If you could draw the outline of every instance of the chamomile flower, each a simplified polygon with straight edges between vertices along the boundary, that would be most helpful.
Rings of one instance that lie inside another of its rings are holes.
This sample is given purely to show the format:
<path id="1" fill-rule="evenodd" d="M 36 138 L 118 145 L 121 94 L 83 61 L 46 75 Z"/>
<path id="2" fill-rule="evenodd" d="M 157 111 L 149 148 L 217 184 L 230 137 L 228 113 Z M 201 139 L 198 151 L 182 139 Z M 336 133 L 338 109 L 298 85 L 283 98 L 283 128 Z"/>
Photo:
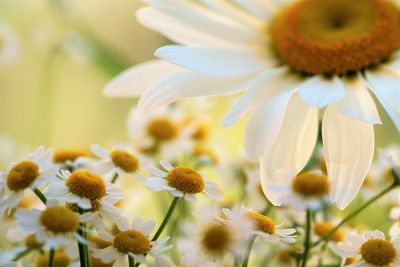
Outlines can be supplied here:
<path id="1" fill-rule="evenodd" d="M 385 235 L 376 229 L 375 231 L 367 231 L 361 234 L 355 232 L 349 233 L 343 242 L 341 242 L 333 249 L 334 253 L 344 258 L 355 258 L 356 262 L 345 266 L 359 266 L 363 267 L 382 266 L 390 267 L 393 266 L 400 266 L 400 240 L 396 238 L 390 241 L 385 239 Z"/>
<path id="2" fill-rule="evenodd" d="M 90 153 L 88 150 L 82 149 L 75 149 L 65 148 L 63 149 L 55 149 L 54 153 L 53 154 L 52 160 L 55 164 L 59 164 L 61 167 L 66 168 L 72 171 L 73 170 L 83 167 L 88 161 L 88 157 L 90 157 Z"/>
<path id="3" fill-rule="evenodd" d="M 65 247 L 60 247 L 55 250 L 54 257 L 54 266 L 61 267 L 80 267 L 79 255 L 77 249 L 77 247 L 71 244 L 69 246 Z M 50 262 L 50 254 L 49 252 L 41 254 L 41 255 L 37 258 L 35 267 L 48 267 Z"/>
<path id="4" fill-rule="evenodd" d="M 179 166 L 173 167 L 167 160 L 161 160 L 160 164 L 164 170 L 159 169 L 153 166 L 149 166 L 148 171 L 155 177 L 148 178 L 145 182 L 149 189 L 153 191 L 162 191 L 164 190 L 169 192 L 176 197 L 181 197 L 188 200 L 196 201 L 196 195 L 200 193 L 213 200 L 221 200 L 222 192 L 219 186 L 216 182 L 208 181 L 204 180 L 205 175 L 190 167 L 184 166 Z"/>
<path id="5" fill-rule="evenodd" d="M 147 264 L 146 255 L 156 258 L 172 246 L 165 246 L 165 245 L 169 238 L 167 237 L 161 239 L 157 241 L 151 241 L 149 236 L 155 226 L 155 222 L 151 220 L 146 221 L 141 217 L 135 217 L 130 224 L 128 219 L 124 217 L 120 217 L 116 222 L 117 230 L 109 233 L 103 231 L 98 233 L 102 239 L 110 242 L 110 245 L 101 249 L 93 249 L 92 257 L 100 259 L 104 263 L 109 263 L 114 262 L 112 266 L 115 267 L 125 267 L 129 256 L 133 257 L 136 262 Z"/>
<path id="6" fill-rule="evenodd" d="M 119 215 L 119 209 L 115 207 L 115 203 L 122 198 L 122 194 L 120 190 L 100 176 L 92 172 L 85 170 L 77 170 L 72 173 L 66 170 L 61 170 L 60 174 L 55 178 L 52 181 L 46 193 L 49 199 L 56 199 L 67 203 L 67 205 L 71 210 L 78 211 L 78 208 L 86 213 L 81 216 L 85 216 L 81 219 L 87 221 L 89 220 L 97 226 L 101 226 L 101 217 L 113 217 Z"/>
<path id="7" fill-rule="evenodd" d="M 43 186 L 51 179 L 55 176 L 58 170 L 58 167 L 52 164 L 51 161 L 52 149 L 45 150 L 44 146 L 40 146 L 35 152 L 28 155 L 26 159 L 17 163 L 11 163 L 5 173 L 0 172 L 0 212 L 3 213 L 8 210 L 9 212 L 17 206 L 23 195 L 25 190 L 28 189 L 34 190 Z"/>
<path id="8" fill-rule="evenodd" d="M 81 242 L 83 242 L 82 238 L 76 233 L 80 226 L 80 220 L 79 216 L 68 208 L 60 205 L 54 201 L 48 201 L 47 206 L 44 210 L 32 209 L 33 210 L 23 209 L 16 210 L 15 219 L 16 217 L 18 227 L 24 232 L 29 233 L 35 233 L 35 241 L 39 244 L 43 244 L 43 247 L 48 249 L 67 246 L 75 239 L 77 239 Z"/>
<path id="9" fill-rule="evenodd" d="M 244 145 L 248 155 L 262 163 L 260 167 L 265 194 L 274 205 L 282 204 L 264 184 L 279 181 L 282 170 L 299 173 L 311 157 L 318 133 L 318 109 L 327 107 L 322 120 L 322 131 L 328 175 L 336 187 L 341 187 L 330 196 L 340 209 L 346 207 L 357 193 L 371 165 L 374 149 L 374 125 L 382 123 L 371 93 L 372 91 L 400 131 L 399 104 L 400 25 L 398 21 L 399 1 L 374 0 L 250 1 L 211 1 L 193 2 L 169 0 L 165 1 L 149 1 L 149 5 L 136 12 L 139 22 L 171 39 L 180 45 L 168 45 L 160 48 L 154 53 L 160 59 L 141 64 L 125 71 L 104 89 L 107 96 L 142 96 L 138 107 L 144 112 L 185 98 L 231 94 L 245 90 L 243 94 L 222 120 L 223 125 L 230 126 L 236 123 L 245 113 L 250 112 L 250 117 L 245 134 Z"/>
<path id="10" fill-rule="evenodd" d="M 289 174 L 283 174 L 282 179 L 278 184 L 268 185 L 271 187 L 271 191 L 278 195 L 279 201 L 284 205 L 290 206 L 296 210 L 317 210 L 322 208 L 324 202 L 328 202 L 328 196 L 330 192 L 330 184 L 327 177 L 319 171 L 309 171 L 297 175 L 294 177 Z"/>
<path id="11" fill-rule="evenodd" d="M 223 212 L 227 219 L 221 219 L 224 223 L 231 224 L 235 224 L 241 220 L 248 220 L 252 224 L 253 228 L 252 234 L 259 236 L 264 240 L 269 243 L 276 243 L 280 242 L 287 243 L 294 243 L 296 230 L 292 228 L 282 228 L 282 224 L 278 224 L 272 219 L 264 215 L 239 206 L 237 206 L 231 210 L 229 209 L 223 209 Z"/>
<path id="12" fill-rule="evenodd" d="M 335 227 L 335 225 L 327 221 L 319 220 L 313 223 L 313 232 L 316 236 L 320 238 L 330 231 Z M 334 242 L 335 243 L 342 242 L 345 238 L 346 234 L 344 230 L 340 228 L 339 228 L 327 238 L 326 237 L 326 241 Z"/>

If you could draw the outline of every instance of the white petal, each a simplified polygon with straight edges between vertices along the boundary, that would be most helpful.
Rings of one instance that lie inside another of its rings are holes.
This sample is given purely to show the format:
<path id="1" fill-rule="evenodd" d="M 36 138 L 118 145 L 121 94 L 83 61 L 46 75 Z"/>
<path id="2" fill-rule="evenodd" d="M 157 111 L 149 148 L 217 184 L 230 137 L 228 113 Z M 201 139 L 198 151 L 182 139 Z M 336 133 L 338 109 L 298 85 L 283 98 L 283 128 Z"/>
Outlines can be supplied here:
<path id="1" fill-rule="evenodd" d="M 253 79 L 254 75 L 229 78 L 211 77 L 191 72 L 182 72 L 175 74 L 169 75 L 152 85 L 142 96 L 139 101 L 139 109 L 142 111 L 147 111 L 159 107 L 161 107 L 182 99 L 191 97 L 210 96 L 215 96 L 233 93 L 243 89 Z"/>
<path id="2" fill-rule="evenodd" d="M 108 83 L 104 89 L 104 95 L 111 97 L 134 97 L 139 96 L 153 83 L 164 76 L 180 69 L 174 65 L 162 60 L 152 60 L 150 61 L 136 65 L 124 71 L 117 76 Z"/>
<path id="3" fill-rule="evenodd" d="M 335 102 L 339 100 L 345 96 L 345 91 L 343 85 L 337 75 L 329 79 L 324 77 L 320 75 L 315 75 L 309 79 L 303 84 L 299 88 L 299 93 L 304 102 L 308 105 L 318 107 L 322 107 L 326 106 L 331 103 Z"/>
<path id="4" fill-rule="evenodd" d="M 167 172 L 161 170 L 153 166 L 148 166 L 147 169 L 151 174 L 157 177 L 165 177 L 167 176 Z"/>
<path id="5" fill-rule="evenodd" d="M 173 167 L 169 162 L 165 160 L 161 160 L 160 163 L 160 164 L 165 170 L 170 171 Z"/>
<path id="6" fill-rule="evenodd" d="M 91 152 L 95 155 L 101 158 L 108 158 L 109 156 L 109 152 L 104 148 L 98 144 L 92 144 L 90 147 Z"/>
<path id="7" fill-rule="evenodd" d="M 271 184 L 278 184 L 282 181 L 281 174 L 290 175 L 296 175 L 299 171 L 303 169 L 312 154 L 317 139 L 318 131 L 318 109 L 306 106 L 296 94 L 290 102 L 287 109 L 284 120 L 276 140 L 269 149 L 264 151 L 260 167 L 262 188 L 267 198 L 275 205 L 280 205 L 279 196 L 279 192 L 274 192 L 270 187 Z M 287 180 L 283 182 L 289 182 Z"/>
<path id="8" fill-rule="evenodd" d="M 261 19 L 266 20 L 268 17 L 268 12 L 264 9 L 259 4 L 260 1 L 239 0 L 233 0 L 244 9 Z"/>
<path id="9" fill-rule="evenodd" d="M 384 108 L 391 118 L 399 131 L 400 131 L 400 101 L 398 101 L 400 98 L 400 78 L 396 77 L 393 73 L 383 70 L 381 71 L 370 71 L 366 73 L 366 77 L 372 91 L 381 103 Z"/>
<path id="10" fill-rule="evenodd" d="M 354 120 L 342 115 L 332 107 L 328 107 L 323 118 L 323 132 L 324 154 L 328 172 L 328 176 L 332 184 L 332 188 L 330 196 L 332 201 L 336 203 L 339 208 L 343 209 L 348 205 L 358 192 L 364 180 L 367 175 L 372 162 L 374 147 L 374 135 L 373 126 L 364 122 L 358 120 Z"/>
<path id="11" fill-rule="evenodd" d="M 351 118 L 364 121 L 364 122 L 374 124 L 380 124 L 381 122 L 376 105 L 361 78 L 343 78 L 342 81 L 345 88 L 346 97 L 339 101 L 336 105 L 338 111 Z"/>
<path id="12" fill-rule="evenodd" d="M 273 64 L 266 60 L 264 56 L 247 52 L 242 52 L 224 49 L 202 48 L 194 48 L 175 45 L 170 45 L 159 48 L 154 55 L 171 63 L 196 72 L 211 76 L 220 77 L 228 77 L 244 75 L 256 72 L 262 68 Z"/>
<path id="13" fill-rule="evenodd" d="M 117 226 L 120 231 L 125 231 L 129 230 L 130 225 L 129 220 L 125 217 L 120 217 L 118 221 L 117 222 Z"/>

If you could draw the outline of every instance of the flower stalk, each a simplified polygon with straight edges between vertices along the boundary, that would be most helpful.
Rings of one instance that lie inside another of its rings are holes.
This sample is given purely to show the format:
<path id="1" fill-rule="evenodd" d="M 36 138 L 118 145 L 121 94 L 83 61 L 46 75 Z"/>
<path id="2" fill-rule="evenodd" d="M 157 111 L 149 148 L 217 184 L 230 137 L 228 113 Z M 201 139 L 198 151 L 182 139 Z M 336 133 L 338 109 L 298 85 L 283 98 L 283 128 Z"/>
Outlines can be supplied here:
<path id="1" fill-rule="evenodd" d="M 172 201 L 168 210 L 161 224 L 157 230 L 151 241 L 156 241 L 159 237 L 163 231 L 171 217 L 176 207 L 177 203 L 180 198 L 181 197 L 174 197 L 173 201 Z"/>
<path id="2" fill-rule="evenodd" d="M 242 265 L 242 267 L 247 267 L 249 262 L 251 251 L 255 240 L 257 236 L 258 235 L 252 235 L 249 240 L 248 243 L 244 259 Z"/>
<path id="3" fill-rule="evenodd" d="M 310 242 L 311 232 L 312 217 L 312 213 L 311 211 L 307 209 L 306 214 L 306 229 L 304 241 L 304 250 L 302 258 L 302 262 L 301 267 L 305 267 L 307 263 L 309 253 L 311 246 Z"/>
<path id="4" fill-rule="evenodd" d="M 55 260 L 54 262 L 55 256 L 55 250 L 53 247 L 50 251 L 49 258 L 49 265 L 47 266 L 52 267 L 56 266 L 55 265 Z"/>

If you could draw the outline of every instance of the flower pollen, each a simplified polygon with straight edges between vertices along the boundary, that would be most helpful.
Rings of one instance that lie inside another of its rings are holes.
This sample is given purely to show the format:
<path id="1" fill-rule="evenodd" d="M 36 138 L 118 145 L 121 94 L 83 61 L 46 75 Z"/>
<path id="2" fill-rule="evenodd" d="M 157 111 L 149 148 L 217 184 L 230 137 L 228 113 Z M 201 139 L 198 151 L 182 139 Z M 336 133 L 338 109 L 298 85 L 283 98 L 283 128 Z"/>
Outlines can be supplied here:
<path id="1" fill-rule="evenodd" d="M 79 224 L 80 220 L 78 215 L 66 207 L 62 206 L 53 206 L 49 207 L 42 212 L 39 219 L 41 224 L 48 230 L 54 233 L 64 233 L 75 232 L 79 228 Z"/>
<path id="2" fill-rule="evenodd" d="M 329 183 L 327 177 L 321 174 L 313 172 L 306 172 L 300 174 L 296 176 L 292 183 L 292 187 L 293 191 L 305 197 L 321 197 L 329 192 Z"/>
<path id="3" fill-rule="evenodd" d="M 127 230 L 129 231 L 124 231 L 117 234 L 116 235 L 113 243 L 115 248 L 119 250 L 120 252 L 125 253 L 144 254 L 148 252 L 151 248 L 151 244 L 149 239 L 144 235 L 140 232 L 135 230 Z"/>
<path id="4" fill-rule="evenodd" d="M 43 243 L 38 241 L 35 234 L 29 234 L 25 239 L 25 245 L 30 249 L 38 249 L 42 248 L 43 244 Z"/>
<path id="5" fill-rule="evenodd" d="M 259 213 L 255 212 L 247 212 L 245 215 L 254 222 L 257 229 L 266 233 L 270 234 L 274 234 L 276 229 L 275 226 L 275 222 L 270 218 Z"/>
<path id="6" fill-rule="evenodd" d="M 105 196 L 106 192 L 106 186 L 104 180 L 99 176 L 91 172 L 84 170 L 77 170 L 72 173 L 66 180 L 65 184 L 69 189 L 72 194 L 92 200 L 100 199 Z"/>
<path id="7" fill-rule="evenodd" d="M 68 161 L 75 161 L 77 158 L 82 157 L 86 157 L 90 156 L 90 152 L 84 149 L 58 149 L 54 151 L 53 156 L 53 162 L 56 163 L 64 163 Z"/>
<path id="8" fill-rule="evenodd" d="M 178 134 L 179 129 L 177 124 L 168 118 L 164 117 L 153 118 L 148 124 L 147 129 L 148 134 L 155 139 L 162 142 L 165 141 L 170 141 L 174 139 Z"/>
<path id="9" fill-rule="evenodd" d="M 208 252 L 212 254 L 219 254 L 229 249 L 230 245 L 233 240 L 232 235 L 229 229 L 224 225 L 219 224 L 215 224 L 215 225 L 210 226 L 203 234 L 201 241 L 201 243 L 204 249 Z"/>
<path id="10" fill-rule="evenodd" d="M 333 225 L 327 222 L 316 222 L 314 225 L 313 230 L 316 235 L 320 237 L 324 236 L 327 233 L 334 227 Z M 327 238 L 328 241 L 339 242 L 343 241 L 345 237 L 345 234 L 343 230 L 339 229 L 337 230 Z"/>
<path id="11" fill-rule="evenodd" d="M 8 174 L 7 179 L 7 184 L 8 188 L 12 191 L 16 191 L 23 190 L 27 188 L 35 181 L 38 176 L 39 178 L 39 166 L 35 163 L 31 161 L 22 161 L 14 166 L 10 171 Z"/>
<path id="12" fill-rule="evenodd" d="M 126 172 L 133 172 L 137 170 L 139 166 L 139 162 L 138 158 L 124 150 L 115 150 L 111 152 L 111 158 L 114 164 Z"/>
<path id="13" fill-rule="evenodd" d="M 385 266 L 390 264 L 394 262 L 397 254 L 396 250 L 393 245 L 393 244 L 388 241 L 383 239 L 378 239 L 372 238 L 367 241 L 361 246 L 360 251 L 362 258 L 368 263 L 377 266 Z"/>
<path id="14" fill-rule="evenodd" d="M 68 255 L 64 252 L 60 250 L 58 250 L 55 252 L 54 259 L 54 266 L 59 267 L 66 267 L 70 265 L 70 259 Z M 49 252 L 40 256 L 37 261 L 36 267 L 47 267 L 51 265 L 49 263 L 50 259 Z"/>
<path id="15" fill-rule="evenodd" d="M 200 173 L 190 167 L 179 166 L 175 167 L 169 171 L 166 178 L 169 186 L 173 187 L 180 191 L 184 193 L 193 194 L 199 193 L 203 191 L 205 186 L 204 180 Z"/>

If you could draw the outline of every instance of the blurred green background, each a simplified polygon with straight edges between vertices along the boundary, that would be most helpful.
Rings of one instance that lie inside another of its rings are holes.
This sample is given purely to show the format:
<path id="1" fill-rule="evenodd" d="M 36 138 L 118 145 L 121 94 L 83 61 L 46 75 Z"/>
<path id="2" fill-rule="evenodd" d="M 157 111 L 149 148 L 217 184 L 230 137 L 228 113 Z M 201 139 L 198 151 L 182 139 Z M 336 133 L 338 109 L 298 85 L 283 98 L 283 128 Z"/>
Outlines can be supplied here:
<path id="1" fill-rule="evenodd" d="M 73 146 L 86 146 L 91 143 L 125 138 L 125 119 L 129 109 L 135 101 L 131 99 L 111 99 L 103 97 L 102 92 L 104 85 L 114 76 L 127 67 L 153 58 L 153 50 L 169 41 L 161 36 L 139 25 L 135 18 L 135 11 L 143 4 L 138 0 L 64 1 L 25 1 L 1 0 L 0 5 L 0 20 L 8 24 L 13 30 L 19 41 L 19 56 L 12 64 L 0 65 L 0 134 L 9 136 L 22 146 L 34 146 L 41 144 L 58 147 Z M 230 144 L 240 149 L 242 132 L 223 129 L 218 123 L 223 113 L 234 98 L 217 98 L 217 101 L 225 101 L 218 111 L 213 111 L 214 116 L 216 138 L 229 136 Z M 376 126 L 377 145 L 382 146 L 397 140 L 398 136 L 385 113 L 381 111 L 384 126 Z M 242 128 L 242 122 L 235 128 Z"/>

